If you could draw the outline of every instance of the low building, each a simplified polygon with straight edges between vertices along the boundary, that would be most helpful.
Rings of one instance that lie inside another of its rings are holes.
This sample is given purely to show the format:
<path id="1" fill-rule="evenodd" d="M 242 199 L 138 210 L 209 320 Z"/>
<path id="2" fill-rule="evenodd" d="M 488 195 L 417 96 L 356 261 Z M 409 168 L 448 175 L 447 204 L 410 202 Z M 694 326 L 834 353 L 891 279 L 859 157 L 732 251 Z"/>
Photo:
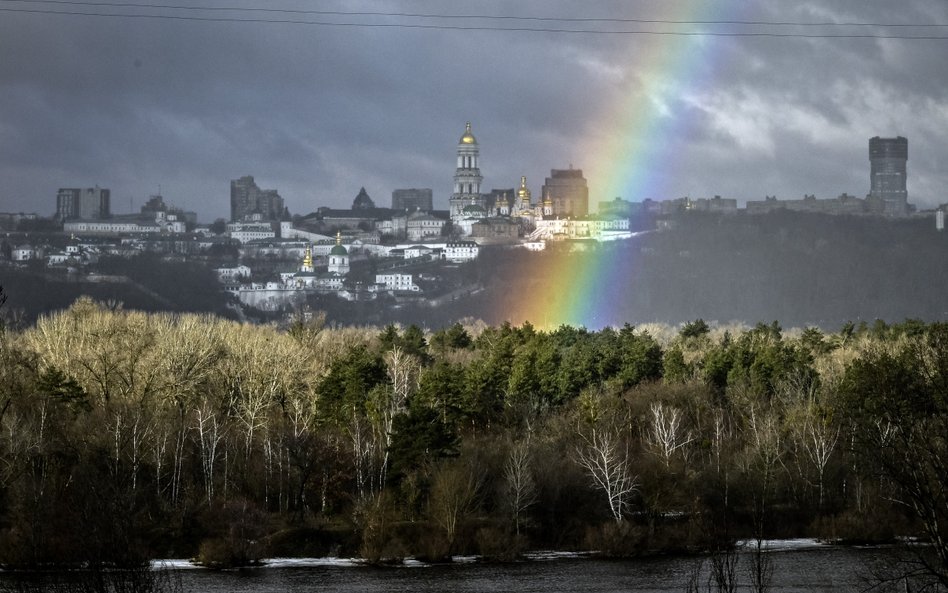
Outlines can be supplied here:
<path id="1" fill-rule="evenodd" d="M 479 220 L 471 225 L 471 237 L 481 239 L 492 242 L 512 242 L 518 239 L 520 231 L 520 226 L 519 222 L 508 217 L 493 217 Z"/>
<path id="2" fill-rule="evenodd" d="M 267 239 L 272 239 L 276 237 L 276 233 L 271 224 L 264 222 L 233 222 L 227 224 L 226 235 L 233 239 L 238 241 L 243 244 L 251 241 Z"/>
<path id="3" fill-rule="evenodd" d="M 478 244 L 472 241 L 460 241 L 458 242 L 450 242 L 446 244 L 442 252 L 443 259 L 456 263 L 471 261 L 475 260 L 478 256 L 479 252 L 479 248 Z"/>
<path id="4" fill-rule="evenodd" d="M 425 212 L 416 212 L 408 217 L 406 223 L 406 236 L 408 241 L 422 241 L 428 239 L 436 239 L 442 236 L 444 227 L 447 223 L 446 220 Z"/>
<path id="5" fill-rule="evenodd" d="M 406 237 L 407 233 L 407 228 L 408 216 L 393 215 L 391 218 L 375 221 L 375 229 L 382 235 L 388 235 L 400 239 Z"/>
<path id="6" fill-rule="evenodd" d="M 542 219 L 535 222 L 536 227 L 529 237 L 531 241 L 542 240 L 587 239 L 608 240 L 630 236 L 630 230 L 629 219 L 624 217 L 582 218 L 578 219 L 566 218 Z"/>
<path id="7" fill-rule="evenodd" d="M 412 274 L 406 274 L 394 273 L 392 274 L 377 274 L 375 281 L 380 288 L 388 291 L 399 292 L 420 292 L 420 287 L 414 282 Z"/>
<path id="8" fill-rule="evenodd" d="M 186 232 L 186 223 L 177 213 L 160 210 L 153 212 L 148 211 L 138 214 L 115 216 L 109 219 L 69 220 L 64 222 L 63 229 L 65 233 L 91 235 L 152 234 L 181 234 Z"/>
<path id="9" fill-rule="evenodd" d="M 242 278 L 247 279 L 251 278 L 251 268 L 245 265 L 239 265 L 231 267 L 224 267 L 213 269 L 220 282 L 230 284 L 237 282 Z"/>
<path id="10" fill-rule="evenodd" d="M 38 252 L 31 244 L 23 244 L 12 249 L 11 258 L 14 261 L 27 261 L 35 259 L 38 257 Z"/>
<path id="11" fill-rule="evenodd" d="M 430 257 L 434 250 L 434 248 L 430 246 L 418 245 L 413 246 L 402 249 L 404 259 L 415 259 L 425 257 Z"/>
<path id="12" fill-rule="evenodd" d="M 15 230 L 22 221 L 35 221 L 39 219 L 39 216 L 35 213 L 24 213 L 0 213 L 0 229 L 9 230 Z"/>
<path id="13" fill-rule="evenodd" d="M 860 214 L 875 213 L 879 209 L 874 207 L 873 201 L 869 199 L 861 199 L 844 193 L 834 199 L 818 199 L 813 195 L 805 195 L 801 200 L 779 200 L 774 196 L 768 196 L 763 200 L 749 200 L 746 205 L 746 209 L 749 214 L 756 214 L 782 210 L 831 214 Z"/>

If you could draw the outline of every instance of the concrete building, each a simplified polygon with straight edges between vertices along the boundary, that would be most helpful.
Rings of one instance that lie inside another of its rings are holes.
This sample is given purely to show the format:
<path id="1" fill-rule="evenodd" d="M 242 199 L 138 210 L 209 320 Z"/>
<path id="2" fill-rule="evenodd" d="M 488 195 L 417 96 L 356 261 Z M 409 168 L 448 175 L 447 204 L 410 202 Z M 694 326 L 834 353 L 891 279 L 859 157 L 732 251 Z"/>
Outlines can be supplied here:
<path id="1" fill-rule="evenodd" d="M 519 236 L 520 226 L 518 221 L 507 216 L 500 216 L 498 217 L 490 217 L 482 219 L 472 224 L 471 232 L 471 236 L 483 240 L 482 242 L 497 243 L 506 243 L 515 242 Z"/>
<path id="2" fill-rule="evenodd" d="M 34 213 L 5 213 L 0 213 L 0 229 L 7 230 L 15 230 L 22 221 L 35 221 L 40 218 L 38 214 Z"/>
<path id="3" fill-rule="evenodd" d="M 616 197 L 611 201 L 599 202 L 598 211 L 600 215 L 631 217 L 634 211 L 633 203 L 629 201 L 625 200 L 620 197 Z"/>
<path id="4" fill-rule="evenodd" d="M 379 229 L 379 222 L 391 220 L 395 217 L 404 215 L 404 212 L 397 211 L 387 208 L 377 208 L 363 186 L 358 193 L 354 200 L 350 209 L 335 209 L 327 207 L 319 207 L 316 212 L 317 216 L 315 223 L 319 230 L 326 232 L 333 232 L 339 229 L 360 229 L 364 231 Z M 399 223 L 393 223 L 393 225 L 381 225 L 381 232 L 396 234 Z"/>
<path id="5" fill-rule="evenodd" d="M 894 138 L 887 138 L 875 137 L 869 139 L 870 181 L 870 190 L 869 197 L 876 200 L 881 200 L 883 207 L 882 213 L 886 215 L 897 216 L 905 215 L 908 211 L 907 194 L 907 173 L 906 168 L 908 156 L 907 139 L 901 136 Z"/>
<path id="6" fill-rule="evenodd" d="M 238 281 L 242 278 L 249 279 L 252 272 L 250 267 L 241 264 L 236 266 L 215 268 L 213 271 L 217 275 L 219 282 L 230 284 Z"/>
<path id="7" fill-rule="evenodd" d="M 263 190 L 257 186 L 252 176 L 246 176 L 231 181 L 231 221 L 238 222 L 246 219 L 255 214 L 259 214 L 262 220 L 273 221 L 281 219 L 284 213 L 284 203 L 283 199 L 276 190 Z"/>
<path id="8" fill-rule="evenodd" d="M 748 200 L 746 204 L 746 213 L 751 214 L 757 214 L 781 210 L 830 214 L 864 214 L 872 212 L 868 199 L 864 200 L 844 193 L 834 199 L 818 199 L 813 195 L 806 195 L 800 200 L 779 200 L 774 196 L 768 196 L 763 200 Z"/>
<path id="9" fill-rule="evenodd" d="M 447 221 L 427 213 L 423 212 L 416 212 L 408 217 L 406 224 L 406 235 L 408 241 L 420 241 L 440 238 Z"/>
<path id="10" fill-rule="evenodd" d="M 548 198 L 552 203 L 552 215 L 562 217 L 580 217 L 588 215 L 589 195 L 588 186 L 581 169 L 573 169 L 571 165 L 567 170 L 551 169 L 551 176 L 546 178 L 542 191 L 542 196 L 545 202 Z"/>
<path id="11" fill-rule="evenodd" d="M 604 241 L 630 237 L 630 227 L 628 217 L 617 217 L 579 218 L 544 218 L 536 221 L 536 227 L 528 238 L 533 241 L 542 240 L 593 239 Z"/>
<path id="12" fill-rule="evenodd" d="M 110 204 L 110 189 L 96 187 L 83 189 L 77 188 L 60 188 L 57 193 L 57 205 L 56 218 L 61 221 L 72 220 L 100 220 L 111 217 Z"/>
<path id="13" fill-rule="evenodd" d="M 11 253 L 11 259 L 14 261 L 28 261 L 38 257 L 38 252 L 32 245 L 28 244 L 19 245 L 14 248 Z"/>
<path id="14" fill-rule="evenodd" d="M 461 241 L 457 242 L 450 242 L 445 245 L 442 253 L 445 260 L 457 263 L 471 261 L 477 258 L 479 253 L 479 248 L 478 244 L 472 241 Z"/>
<path id="15" fill-rule="evenodd" d="M 226 225 L 226 235 L 242 243 L 264 239 L 271 239 L 276 237 L 276 233 L 271 224 L 263 222 L 233 222 Z"/>
<path id="16" fill-rule="evenodd" d="M 679 198 L 660 202 L 661 208 L 661 213 L 666 215 L 689 211 L 698 212 L 737 213 L 737 200 L 732 198 L 722 198 L 719 196 L 715 196 L 711 199 L 703 198 L 692 199 L 688 197 Z"/>
<path id="17" fill-rule="evenodd" d="M 397 189 L 392 192 L 392 209 L 411 212 L 416 211 L 422 211 L 426 212 L 433 209 L 433 193 L 431 188 L 412 188 L 410 189 Z"/>
<path id="18" fill-rule="evenodd" d="M 405 292 L 416 292 L 420 291 L 420 287 L 414 283 L 413 274 L 406 274 L 395 273 L 391 274 L 376 274 L 375 283 L 380 286 L 383 290 Z"/>

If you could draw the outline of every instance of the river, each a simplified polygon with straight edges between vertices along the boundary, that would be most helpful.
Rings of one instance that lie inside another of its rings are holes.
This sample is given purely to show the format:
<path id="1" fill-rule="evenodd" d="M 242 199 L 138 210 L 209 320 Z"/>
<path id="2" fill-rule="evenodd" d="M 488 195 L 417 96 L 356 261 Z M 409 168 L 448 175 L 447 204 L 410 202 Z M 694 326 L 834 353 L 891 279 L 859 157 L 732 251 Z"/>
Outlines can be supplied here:
<path id="1" fill-rule="evenodd" d="M 449 565 L 427 565 L 416 563 L 395 567 L 370 567 L 349 561 L 323 560 L 276 560 L 266 567 L 233 571 L 213 571 L 189 568 L 175 569 L 185 591 L 216 593 L 288 593 L 321 592 L 360 593 L 391 592 L 485 593 L 492 592 L 542 593 L 606 593 L 686 591 L 698 560 L 690 558 L 667 558 L 612 561 L 567 555 L 541 554 L 528 561 L 506 564 L 459 562 Z M 859 591 L 864 588 L 871 564 L 887 554 L 886 550 L 792 544 L 768 552 L 774 566 L 770 591 L 775 593 Z M 737 567 L 738 591 L 749 591 L 748 554 L 742 554 Z M 707 591 L 707 570 L 706 566 L 700 578 L 701 591 Z"/>

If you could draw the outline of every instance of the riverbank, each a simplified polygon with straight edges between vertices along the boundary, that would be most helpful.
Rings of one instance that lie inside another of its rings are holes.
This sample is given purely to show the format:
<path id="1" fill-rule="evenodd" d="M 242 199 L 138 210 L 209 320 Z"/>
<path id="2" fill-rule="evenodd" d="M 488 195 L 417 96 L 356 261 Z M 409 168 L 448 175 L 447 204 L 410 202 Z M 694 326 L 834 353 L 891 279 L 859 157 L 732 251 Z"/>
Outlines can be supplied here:
<path id="1" fill-rule="evenodd" d="M 293 569 L 374 567 L 380 565 L 361 558 L 343 557 L 287 558 L 277 557 L 260 560 L 255 566 L 234 568 L 233 570 L 278 569 L 295 568 Z M 812 538 L 794 538 L 777 540 L 761 540 L 762 550 L 769 553 L 786 552 L 795 552 L 836 548 L 845 549 L 853 546 L 841 545 Z M 602 559 L 602 555 L 595 551 L 571 551 L 535 550 L 522 554 L 519 561 L 524 562 L 542 562 L 585 559 Z M 458 555 L 451 557 L 449 562 L 435 563 L 422 561 L 412 557 L 384 563 L 385 566 L 402 567 L 426 567 L 448 564 L 497 563 L 488 558 L 476 555 Z M 160 559 L 151 561 L 152 570 L 218 570 L 213 567 L 205 566 L 192 559 Z M 737 550 L 751 552 L 757 541 L 743 540 L 737 542 Z M 870 548 L 874 546 L 861 546 L 861 548 Z"/>

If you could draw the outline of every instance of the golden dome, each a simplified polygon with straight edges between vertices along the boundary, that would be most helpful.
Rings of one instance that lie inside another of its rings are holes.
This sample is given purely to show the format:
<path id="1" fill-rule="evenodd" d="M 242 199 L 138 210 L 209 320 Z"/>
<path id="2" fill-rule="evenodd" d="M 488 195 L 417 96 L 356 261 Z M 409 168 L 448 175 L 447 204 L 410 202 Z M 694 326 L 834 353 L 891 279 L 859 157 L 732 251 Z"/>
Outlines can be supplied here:
<path id="1" fill-rule="evenodd" d="M 518 197 L 521 202 L 529 203 L 531 200 L 531 193 L 526 184 L 526 177 L 522 175 L 521 179 L 521 183 L 520 187 L 517 192 Z"/>
<path id="2" fill-rule="evenodd" d="M 460 139 L 459 143 L 464 144 L 478 144 L 474 136 L 471 131 L 471 123 L 467 121 L 466 126 L 466 130 Z"/>

